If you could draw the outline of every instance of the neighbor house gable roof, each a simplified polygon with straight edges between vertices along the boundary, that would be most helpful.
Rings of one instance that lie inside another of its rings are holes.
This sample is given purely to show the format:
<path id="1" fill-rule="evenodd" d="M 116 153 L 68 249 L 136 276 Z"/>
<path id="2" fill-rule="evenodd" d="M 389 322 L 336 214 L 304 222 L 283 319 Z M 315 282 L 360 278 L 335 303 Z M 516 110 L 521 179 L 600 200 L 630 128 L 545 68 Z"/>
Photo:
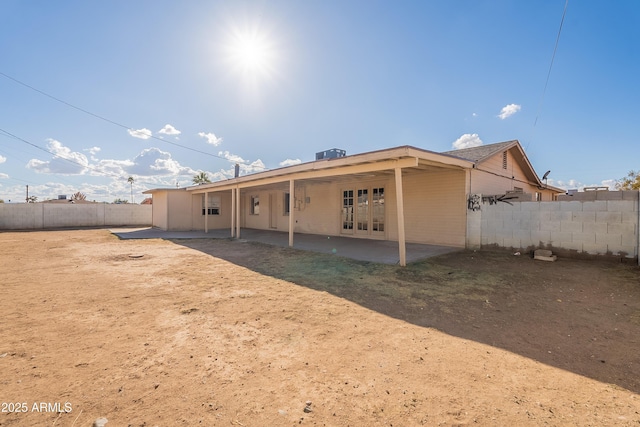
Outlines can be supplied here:
<path id="1" fill-rule="evenodd" d="M 499 153 L 506 151 L 519 144 L 518 140 L 509 141 L 491 144 L 474 147 L 454 150 L 441 153 L 465 159 L 477 163 L 479 163 L 490 158 Z"/>
<path id="2" fill-rule="evenodd" d="M 544 184 L 535 171 L 518 140 L 512 140 L 503 142 L 456 150 L 444 152 L 443 154 L 454 156 L 474 162 L 478 166 L 497 155 L 501 155 L 504 151 L 509 151 L 522 170 L 526 177 L 534 184 L 541 188 L 543 187 L 563 194 L 565 190 Z"/>

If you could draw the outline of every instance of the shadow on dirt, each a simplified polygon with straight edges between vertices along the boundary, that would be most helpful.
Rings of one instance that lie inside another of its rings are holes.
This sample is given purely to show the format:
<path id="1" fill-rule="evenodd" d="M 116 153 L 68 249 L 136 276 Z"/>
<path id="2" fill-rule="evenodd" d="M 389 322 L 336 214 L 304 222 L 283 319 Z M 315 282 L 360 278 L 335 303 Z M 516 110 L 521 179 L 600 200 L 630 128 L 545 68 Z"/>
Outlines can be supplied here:
<path id="1" fill-rule="evenodd" d="M 555 262 L 543 262 L 501 251 L 459 251 L 402 267 L 356 261 L 340 257 L 254 243 L 225 240 L 171 240 L 176 243 L 270 276 L 313 289 L 327 292 L 388 316 L 420 326 L 434 328 L 451 335 L 501 348 L 546 364 L 640 393 L 640 269 L 636 266 L 607 262 L 561 259 Z"/>

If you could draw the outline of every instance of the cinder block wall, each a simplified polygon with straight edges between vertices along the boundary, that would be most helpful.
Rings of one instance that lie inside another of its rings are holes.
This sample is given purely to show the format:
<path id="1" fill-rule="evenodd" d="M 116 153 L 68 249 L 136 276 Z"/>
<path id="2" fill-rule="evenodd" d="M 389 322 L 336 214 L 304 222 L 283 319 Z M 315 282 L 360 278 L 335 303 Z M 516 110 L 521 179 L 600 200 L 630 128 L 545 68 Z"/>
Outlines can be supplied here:
<path id="1" fill-rule="evenodd" d="M 152 205 L 120 204 L 57 204 L 37 203 L 7 204 L 0 204 L 0 229 L 8 230 L 71 227 L 102 226 L 150 226 L 152 221 Z"/>
<path id="2" fill-rule="evenodd" d="M 628 258 L 638 258 L 638 233 L 639 227 L 638 192 L 634 192 L 633 200 L 628 193 L 626 199 L 581 201 L 531 202 L 514 202 L 510 205 L 501 201 L 496 204 L 482 203 L 481 208 L 482 216 L 480 229 L 482 246 L 494 245 L 501 247 L 525 250 L 541 247 L 592 255 L 610 255 Z"/>

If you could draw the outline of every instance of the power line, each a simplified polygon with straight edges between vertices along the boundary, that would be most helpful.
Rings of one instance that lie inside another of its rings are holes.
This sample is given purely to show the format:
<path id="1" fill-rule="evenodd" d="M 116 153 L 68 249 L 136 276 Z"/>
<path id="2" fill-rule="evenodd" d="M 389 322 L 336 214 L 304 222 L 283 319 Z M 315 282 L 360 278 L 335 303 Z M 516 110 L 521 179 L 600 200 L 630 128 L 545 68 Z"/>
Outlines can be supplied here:
<path id="1" fill-rule="evenodd" d="M 67 106 L 74 109 L 98 119 L 127 130 L 132 131 L 137 131 L 135 129 L 110 119 L 77 106 L 70 103 L 47 93 L 19 80 L 0 71 L 0 75 L 16 83 Z M 164 139 L 150 134 L 149 136 L 154 139 L 188 150 L 201 154 L 229 161 L 227 158 L 210 153 L 190 147 L 170 141 Z"/>
<path id="2" fill-rule="evenodd" d="M 560 24 L 558 31 L 554 48 L 544 87 L 543 91 L 534 123 L 534 127 L 536 126 L 543 103 L 546 92 L 550 78 L 551 73 L 555 58 L 561 34 L 566 13 L 568 5 L 568 0 L 566 0 Z"/>
<path id="3" fill-rule="evenodd" d="M 108 175 L 117 178 L 121 178 L 124 176 L 113 173 L 97 169 L 92 166 L 88 164 L 83 164 L 72 159 L 67 158 L 40 146 L 17 136 L 1 128 L 0 127 L 0 132 L 6 136 L 15 139 L 31 146 L 54 156 L 54 158 L 59 158 L 66 161 L 91 170 L 97 173 L 104 175 Z"/>

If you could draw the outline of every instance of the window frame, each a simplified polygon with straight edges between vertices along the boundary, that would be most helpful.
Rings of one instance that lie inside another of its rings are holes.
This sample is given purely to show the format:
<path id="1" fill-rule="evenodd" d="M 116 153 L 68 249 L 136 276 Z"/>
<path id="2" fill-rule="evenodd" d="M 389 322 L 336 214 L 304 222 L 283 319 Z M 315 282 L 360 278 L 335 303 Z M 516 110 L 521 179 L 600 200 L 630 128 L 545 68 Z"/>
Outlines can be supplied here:
<path id="1" fill-rule="evenodd" d="M 259 215 L 260 213 L 260 196 L 258 195 L 253 195 L 251 196 L 250 197 L 250 215 Z"/>
<path id="2" fill-rule="evenodd" d="M 203 193 L 201 201 L 202 212 L 202 216 L 216 215 L 217 216 L 221 215 L 221 197 L 216 195 L 209 195 L 209 197 Z M 205 208 L 205 200 L 207 200 L 207 205 Z"/>

